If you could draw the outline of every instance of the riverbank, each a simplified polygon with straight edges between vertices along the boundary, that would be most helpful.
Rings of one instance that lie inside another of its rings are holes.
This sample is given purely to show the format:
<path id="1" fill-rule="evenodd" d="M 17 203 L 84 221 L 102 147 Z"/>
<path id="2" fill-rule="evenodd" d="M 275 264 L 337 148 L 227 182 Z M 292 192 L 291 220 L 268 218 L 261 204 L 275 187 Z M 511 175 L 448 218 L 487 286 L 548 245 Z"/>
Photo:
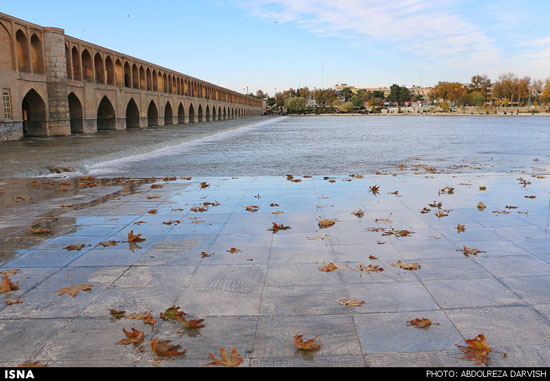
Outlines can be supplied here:
<path id="1" fill-rule="evenodd" d="M 550 279 L 550 244 L 548 214 L 550 178 L 526 176 L 519 182 L 516 175 L 457 174 L 303 177 L 233 177 L 118 179 L 79 178 L 72 180 L 19 179 L 1 181 L 1 269 L 18 288 L 3 295 L 0 307 L 0 363 L 9 367 L 33 361 L 50 366 L 201 366 L 211 361 L 208 353 L 218 354 L 219 348 L 235 348 L 244 360 L 241 366 L 475 366 L 462 358 L 456 346 L 483 333 L 492 349 L 489 366 L 545 366 L 550 360 L 547 339 L 550 334 L 550 301 L 547 290 Z M 151 352 L 151 339 L 167 340 L 187 351 L 185 356 L 162 358 Z M 161 319 L 161 314 L 174 305 L 189 314 L 185 320 L 204 319 L 198 328 L 185 328 L 181 322 Z M 297 351 L 292 338 L 298 333 L 307 339 L 319 336 L 321 349 L 311 352 Z M 132 327 L 144 333 L 144 341 L 136 346 L 116 345 Z M 406 323 L 424 317 L 435 323 L 428 329 L 418 329 Z M 76 285 L 88 288 L 74 296 L 59 295 L 59 290 Z M 155 322 L 124 318 L 149 311 Z M 141 234 L 142 242 L 128 242 L 128 233 Z M 417 263 L 417 270 L 400 269 L 399 264 Z M 32 234 L 29 227 L 48 229 L 42 234 Z M 319 271 L 331 263 L 338 268 L 330 272 Z M 361 303 L 354 307 L 343 302 L 354 299 Z M 335 223 L 321 228 L 323 219 Z"/>

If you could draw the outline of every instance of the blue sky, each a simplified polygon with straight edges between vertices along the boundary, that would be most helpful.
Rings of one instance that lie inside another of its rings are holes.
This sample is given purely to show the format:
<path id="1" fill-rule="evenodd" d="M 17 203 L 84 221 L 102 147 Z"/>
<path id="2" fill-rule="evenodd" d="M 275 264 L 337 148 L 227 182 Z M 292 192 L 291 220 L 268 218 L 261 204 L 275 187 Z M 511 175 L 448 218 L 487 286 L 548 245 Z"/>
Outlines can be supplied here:
<path id="1" fill-rule="evenodd" d="M 0 11 L 40 25 L 62 27 L 67 34 L 239 91 L 262 89 L 270 93 L 291 87 L 328 87 L 340 82 L 363 87 L 391 85 L 432 85 L 441 80 L 468 82 L 473 75 L 487 73 L 493 80 L 506 71 L 538 79 L 550 78 L 550 0 L 322 0 L 158 0 L 154 2 L 139 0 L 96 0 L 92 2 L 72 1 L 1 0 Z"/>

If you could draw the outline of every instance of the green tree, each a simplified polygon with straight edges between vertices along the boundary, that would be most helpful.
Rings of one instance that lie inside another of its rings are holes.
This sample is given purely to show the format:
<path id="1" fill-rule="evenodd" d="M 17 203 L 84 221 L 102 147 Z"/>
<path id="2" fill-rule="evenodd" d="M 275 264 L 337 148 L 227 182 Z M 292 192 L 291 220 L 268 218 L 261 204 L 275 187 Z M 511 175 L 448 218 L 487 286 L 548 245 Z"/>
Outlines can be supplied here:
<path id="1" fill-rule="evenodd" d="M 290 113 L 294 113 L 296 112 L 300 113 L 304 111 L 306 103 L 306 102 L 305 98 L 301 97 L 292 97 L 287 99 L 285 103 L 285 107 L 289 110 Z"/>
<path id="2" fill-rule="evenodd" d="M 353 96 L 354 95 L 352 90 L 348 87 L 345 88 L 340 91 L 340 96 L 344 102 L 348 102 Z"/>

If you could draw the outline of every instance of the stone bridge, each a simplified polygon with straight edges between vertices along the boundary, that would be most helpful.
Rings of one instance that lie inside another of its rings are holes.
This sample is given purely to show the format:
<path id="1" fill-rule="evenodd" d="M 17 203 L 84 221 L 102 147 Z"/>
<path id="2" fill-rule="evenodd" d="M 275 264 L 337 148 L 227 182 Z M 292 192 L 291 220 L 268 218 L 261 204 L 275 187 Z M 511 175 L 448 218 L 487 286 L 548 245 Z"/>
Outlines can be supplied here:
<path id="1" fill-rule="evenodd" d="M 0 141 L 17 140 L 24 137 L 51 136 L 66 136 L 79 133 L 94 133 L 100 130 L 119 130 L 169 125 L 184 125 L 190 123 L 250 117 L 263 114 L 265 105 L 263 101 L 212 84 L 66 35 L 62 29 L 40 26 L 0 13 L 0 89 L 2 93 L 2 102 L 0 112 Z"/>

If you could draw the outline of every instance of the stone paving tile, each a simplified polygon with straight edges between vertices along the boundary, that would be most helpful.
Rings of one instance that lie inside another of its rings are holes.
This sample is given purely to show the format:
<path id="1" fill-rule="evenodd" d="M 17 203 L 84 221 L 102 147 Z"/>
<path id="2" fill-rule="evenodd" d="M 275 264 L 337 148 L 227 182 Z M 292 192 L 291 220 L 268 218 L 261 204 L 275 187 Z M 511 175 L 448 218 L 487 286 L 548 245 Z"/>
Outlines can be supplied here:
<path id="1" fill-rule="evenodd" d="M 262 288 L 229 289 L 197 288 L 190 288 L 178 291 L 175 305 L 180 306 L 183 311 L 188 311 L 202 318 L 214 316 L 260 316 L 260 306 L 262 294 Z"/>
<path id="2" fill-rule="evenodd" d="M 425 367 L 432 368 L 465 367 L 476 367 L 475 363 L 457 358 L 463 353 L 457 350 L 455 351 L 416 352 L 408 353 L 390 352 L 369 354 L 364 356 L 366 367 Z"/>
<path id="3" fill-rule="evenodd" d="M 494 276 L 471 258 L 457 257 L 458 258 L 440 259 L 425 259 L 421 261 L 422 271 L 417 271 L 415 273 L 421 281 L 439 280 L 472 279 L 492 278 Z"/>
<path id="4" fill-rule="evenodd" d="M 195 272 L 191 281 L 190 287 L 194 289 L 208 289 L 224 291 L 242 291 L 262 287 L 264 284 L 266 276 L 267 266 L 255 265 L 237 266 L 225 265 L 201 266 Z"/>
<path id="5" fill-rule="evenodd" d="M 324 356 L 320 356 L 316 355 L 310 356 L 306 354 L 299 355 L 292 358 L 255 358 L 250 360 L 250 367 L 267 367 L 271 368 L 288 367 L 297 367 L 304 368 L 323 367 L 323 368 L 330 367 L 365 367 L 365 361 L 361 355 Z"/>
<path id="6" fill-rule="evenodd" d="M 521 298 L 524 303 L 535 304 L 543 304 L 550 303 L 550 294 L 548 291 L 550 288 L 550 276 L 526 276 L 522 277 L 500 278 L 500 281 L 516 293 Z"/>
<path id="7" fill-rule="evenodd" d="M 460 279 L 425 281 L 424 285 L 437 302 L 443 309 L 471 307 L 479 307 L 498 306 L 522 304 L 520 298 L 510 289 L 497 280 L 492 278 L 485 279 L 470 279 L 464 280 Z"/>
<path id="8" fill-rule="evenodd" d="M 372 261 L 367 259 L 367 260 L 360 262 L 346 262 L 345 266 L 339 273 L 345 285 L 393 282 L 415 282 L 417 279 L 412 271 L 405 271 L 392 266 L 397 261 L 386 261 L 376 260 Z M 372 264 L 380 266 L 385 271 L 371 273 L 363 272 L 358 269 L 359 265 L 368 266 Z M 421 269 L 416 272 L 423 272 L 423 270 Z"/>
<path id="9" fill-rule="evenodd" d="M 349 299 L 348 293 L 343 286 L 301 286 L 273 287 L 265 287 L 263 292 L 260 311 L 261 316 L 303 316 L 339 314 L 347 313 L 346 308 L 338 303 L 342 298 Z"/>
<path id="10" fill-rule="evenodd" d="M 375 314 L 357 314 L 353 316 L 361 341 L 364 354 L 391 352 L 418 352 L 449 351 L 455 349 L 455 344 L 463 344 L 462 336 L 442 311 L 428 311 L 419 313 L 410 312 Z M 407 326 L 407 322 L 418 318 L 426 318 L 440 325 L 433 325 L 428 328 L 418 328 Z"/>
<path id="11" fill-rule="evenodd" d="M 309 358 L 357 355 L 361 354 L 361 347 L 351 315 L 330 315 L 316 316 L 292 316 L 270 317 L 260 317 L 257 330 L 253 356 L 260 359 L 267 358 L 299 358 L 305 356 Z M 296 352 L 293 337 L 297 334 L 304 334 L 304 340 L 319 336 L 321 340 L 321 348 L 313 353 Z"/>
<path id="12" fill-rule="evenodd" d="M 473 259 L 478 263 L 484 267 L 489 272 L 498 277 L 534 276 L 535 275 L 550 275 L 550 264 L 547 263 L 533 256 L 502 256 L 500 257 L 480 257 Z"/>
<path id="13" fill-rule="evenodd" d="M 136 287 L 141 288 L 149 287 L 154 288 L 167 287 L 184 288 L 189 287 L 193 275 L 196 270 L 196 266 L 132 266 L 123 274 L 115 280 L 112 286 L 116 288 L 132 288 Z"/>
<path id="14" fill-rule="evenodd" d="M 293 286 L 308 285 L 312 286 L 335 285 L 342 285 L 343 283 L 338 271 L 328 273 L 318 270 L 329 263 L 321 263 L 319 264 L 282 264 L 284 265 L 275 264 L 269 265 L 265 284 L 267 286 Z"/>
<path id="15" fill-rule="evenodd" d="M 394 282 L 388 283 L 354 284 L 345 286 L 348 291 L 348 294 L 357 299 L 366 302 L 363 309 L 354 311 L 358 313 L 365 310 L 367 313 L 386 312 L 423 311 L 436 310 L 437 306 L 433 299 L 422 285 L 416 282 Z"/>
<path id="16" fill-rule="evenodd" d="M 61 249 L 50 249 L 48 250 L 29 250 L 24 254 L 6 263 L 4 265 L 16 268 L 55 267 L 63 267 L 73 262 L 84 254 L 84 252 L 60 250 Z"/>
<path id="17" fill-rule="evenodd" d="M 547 345 L 547 339 L 550 333 L 550 325 L 548 320 L 531 307 L 527 306 L 508 306 L 506 307 L 474 308 L 452 310 L 448 310 L 447 314 L 457 328 L 465 338 L 473 338 L 482 333 L 484 334 L 490 346 L 497 351 L 503 351 L 502 347 L 507 346 L 516 346 Z"/>

